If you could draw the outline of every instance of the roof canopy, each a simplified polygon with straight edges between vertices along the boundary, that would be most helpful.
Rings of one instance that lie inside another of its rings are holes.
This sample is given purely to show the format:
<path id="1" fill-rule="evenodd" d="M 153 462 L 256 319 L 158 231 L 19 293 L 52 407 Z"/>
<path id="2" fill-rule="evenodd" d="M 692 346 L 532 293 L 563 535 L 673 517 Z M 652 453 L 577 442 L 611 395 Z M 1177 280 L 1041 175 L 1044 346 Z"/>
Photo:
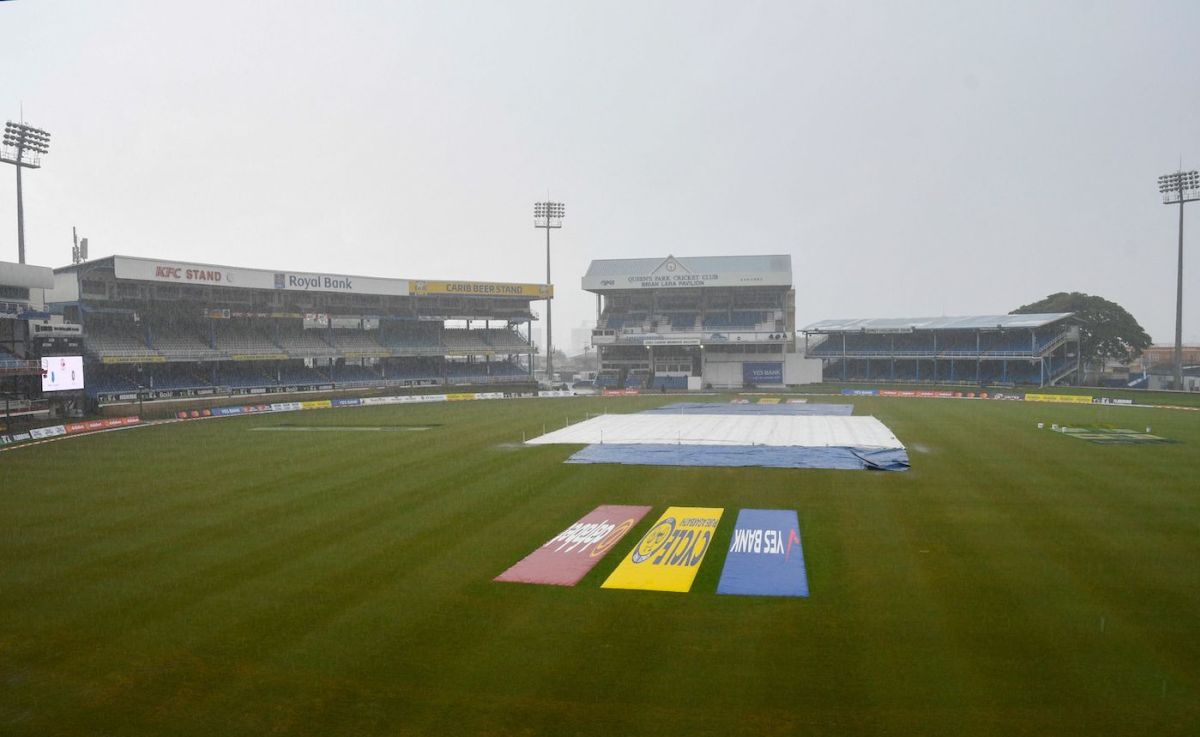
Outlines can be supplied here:
<path id="1" fill-rule="evenodd" d="M 397 278 L 245 268 L 124 256 L 117 255 L 78 265 L 57 269 L 59 273 L 84 270 L 99 264 L 111 265 L 117 279 L 199 286 L 215 286 L 244 289 L 325 292 L 391 296 L 426 295 L 450 295 L 468 297 L 509 297 L 525 299 L 545 299 L 553 296 L 553 288 L 547 285 L 499 282 L 415 280 Z"/>
<path id="2" fill-rule="evenodd" d="M 803 332 L 810 333 L 854 332 L 910 332 L 918 330 L 942 330 L 1031 329 L 1041 327 L 1070 317 L 1073 313 L 1042 313 L 1038 314 L 994 315 L 950 317 L 910 318 L 836 319 L 820 321 L 803 328 Z"/>

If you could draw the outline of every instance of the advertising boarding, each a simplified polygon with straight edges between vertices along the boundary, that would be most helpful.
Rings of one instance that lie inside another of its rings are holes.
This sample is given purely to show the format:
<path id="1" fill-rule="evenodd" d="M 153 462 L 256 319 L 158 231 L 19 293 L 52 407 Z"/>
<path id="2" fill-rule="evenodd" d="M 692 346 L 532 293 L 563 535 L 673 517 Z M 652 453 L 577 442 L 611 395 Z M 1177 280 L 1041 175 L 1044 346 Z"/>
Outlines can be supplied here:
<path id="1" fill-rule="evenodd" d="M 808 587 L 797 514 L 794 510 L 741 509 L 739 513 L 718 587 L 717 594 L 808 597 Z"/>
<path id="2" fill-rule="evenodd" d="M 602 588 L 686 592 L 690 590 L 700 566 L 709 548 L 723 512 L 723 508 L 670 507 L 639 541 L 604 583 Z"/>
<path id="3" fill-rule="evenodd" d="M 519 562 L 495 578 L 496 581 L 518 582 L 565 586 L 575 586 L 651 509 L 647 506 L 601 505 L 558 534 Z"/>
<path id="4" fill-rule="evenodd" d="M 776 385 L 783 384 L 783 364 L 779 362 L 747 362 L 742 364 L 743 368 L 743 383 L 749 385 Z"/>

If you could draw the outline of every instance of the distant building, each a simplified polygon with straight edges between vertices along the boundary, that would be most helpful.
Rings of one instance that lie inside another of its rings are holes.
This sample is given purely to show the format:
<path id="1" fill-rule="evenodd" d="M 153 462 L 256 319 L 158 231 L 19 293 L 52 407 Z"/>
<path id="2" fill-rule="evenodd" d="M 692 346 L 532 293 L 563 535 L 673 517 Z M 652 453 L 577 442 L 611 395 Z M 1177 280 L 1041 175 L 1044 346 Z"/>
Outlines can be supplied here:
<path id="1" fill-rule="evenodd" d="M 599 385 L 606 388 L 640 389 L 737 388 L 748 386 L 778 386 L 820 382 L 820 362 L 807 360 L 795 350 L 795 298 L 790 255 L 757 255 L 716 257 L 681 257 L 593 260 L 581 283 L 584 289 L 598 295 L 597 324 L 590 337 L 600 356 Z"/>

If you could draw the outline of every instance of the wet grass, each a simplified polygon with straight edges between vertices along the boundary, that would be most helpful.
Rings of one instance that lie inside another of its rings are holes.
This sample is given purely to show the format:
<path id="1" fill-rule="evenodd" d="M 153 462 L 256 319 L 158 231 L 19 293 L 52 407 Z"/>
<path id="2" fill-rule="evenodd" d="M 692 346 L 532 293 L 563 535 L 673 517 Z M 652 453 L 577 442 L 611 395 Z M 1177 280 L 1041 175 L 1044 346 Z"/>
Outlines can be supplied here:
<path id="1" fill-rule="evenodd" d="M 667 401 L 659 398 L 467 402 L 427 406 L 359 408 L 190 422 L 53 443 L 0 454 L 0 734 L 158 735 L 581 734 L 1195 734 L 1200 720 L 1200 414 L 1118 407 L 855 397 L 856 413 L 879 416 L 912 450 L 913 470 L 903 473 L 564 465 L 571 447 L 520 447 L 520 439 L 600 411 L 627 411 Z M 740 507 L 798 509 L 812 597 L 799 600 L 715 596 L 725 545 Z M 598 585 L 667 505 L 726 507 L 722 526 L 690 595 L 601 590 Z M 574 589 L 492 583 L 491 578 L 598 504 L 652 504 L 653 512 Z M 1036 428 L 1037 423 L 1145 428 L 1176 444 L 1102 447 Z M 429 427 L 423 432 L 250 432 L 285 425 L 311 427 Z"/>

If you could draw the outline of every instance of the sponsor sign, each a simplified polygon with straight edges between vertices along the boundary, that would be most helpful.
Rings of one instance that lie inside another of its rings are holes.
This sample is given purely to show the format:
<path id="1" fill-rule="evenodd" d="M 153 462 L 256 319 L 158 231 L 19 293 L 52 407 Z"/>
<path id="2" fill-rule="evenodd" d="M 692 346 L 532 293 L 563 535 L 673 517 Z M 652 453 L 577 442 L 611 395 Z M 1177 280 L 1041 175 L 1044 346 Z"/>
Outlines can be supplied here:
<path id="1" fill-rule="evenodd" d="M 748 384 L 783 384 L 783 364 L 779 362 L 747 362 L 742 364 L 743 372 L 743 383 Z"/>
<path id="2" fill-rule="evenodd" d="M 643 344 L 649 346 L 697 346 L 702 344 L 700 338 L 647 338 L 642 341 Z"/>
<path id="3" fill-rule="evenodd" d="M 282 272 L 150 259 L 116 256 L 114 260 L 114 272 L 118 279 L 172 283 L 176 284 L 269 290 L 317 291 L 400 296 L 408 296 L 409 280 L 299 272 Z"/>
<path id="4" fill-rule="evenodd" d="M 271 411 L 277 412 L 296 411 L 302 409 L 302 405 L 298 402 L 288 402 L 286 403 L 273 403 L 270 405 Z"/>
<path id="5" fill-rule="evenodd" d="M 1093 403 L 1111 405 L 1133 405 L 1133 399 L 1126 399 L 1102 397 L 1093 398 Z"/>
<path id="6" fill-rule="evenodd" d="M 797 513 L 793 510 L 773 510 L 741 509 L 739 513 L 717 590 L 719 594 L 807 597 L 809 593 L 799 530 Z"/>
<path id="7" fill-rule="evenodd" d="M 450 393 L 446 395 L 446 401 L 463 401 L 474 400 L 478 397 L 473 393 Z"/>
<path id="8" fill-rule="evenodd" d="M 1063 403 L 1091 404 L 1094 397 L 1081 395 L 1042 394 L 1025 393 L 1025 401 L 1033 401 Z"/>
<path id="9" fill-rule="evenodd" d="M 538 284 L 458 281 L 430 281 L 416 280 L 411 282 L 411 295 L 456 295 L 479 296 L 520 297 L 538 299 L 553 298 L 553 286 Z"/>
<path id="10" fill-rule="evenodd" d="M 920 390 L 880 390 L 876 393 L 880 396 L 892 397 L 927 398 L 953 398 L 962 396 L 961 392 Z"/>
<path id="11" fill-rule="evenodd" d="M 285 353 L 275 353 L 273 354 L 234 354 L 230 356 L 230 360 L 235 361 L 260 361 L 289 360 L 289 355 Z"/>
<path id="12" fill-rule="evenodd" d="M 349 398 L 345 399 L 332 399 L 332 407 L 338 407 L 359 406 L 361 403 L 358 398 Z"/>
<path id="13" fill-rule="evenodd" d="M 602 396 L 636 396 L 640 394 L 640 390 L 636 388 L 628 388 L 624 389 L 602 389 Z"/>
<path id="14" fill-rule="evenodd" d="M 101 357 L 101 363 L 106 364 L 128 364 L 151 363 L 167 363 L 165 356 L 148 354 L 143 356 L 105 356 Z"/>
<path id="15" fill-rule="evenodd" d="M 749 404 L 751 403 L 749 399 L 741 398 L 737 398 L 730 401 L 731 404 Z"/>
<path id="16" fill-rule="evenodd" d="M 85 422 L 71 423 L 64 426 L 66 434 L 73 434 L 83 432 L 94 431 L 119 427 L 136 425 L 140 423 L 140 419 L 137 415 L 124 417 L 89 421 Z"/>
<path id="17" fill-rule="evenodd" d="M 318 400 L 314 401 L 304 401 L 300 403 L 300 408 L 306 410 L 330 408 L 332 405 L 331 400 Z"/>
<path id="18" fill-rule="evenodd" d="M 715 533 L 724 508 L 670 507 L 639 541 L 604 583 L 602 588 L 632 589 L 683 592 L 689 591 Z"/>
<path id="19" fill-rule="evenodd" d="M 623 274 L 585 275 L 582 279 L 582 288 L 587 290 L 662 288 L 762 286 L 791 286 L 790 264 L 787 269 L 764 269 L 760 271 L 723 271 L 715 269 L 706 269 L 695 259 L 670 257 L 652 265 L 639 273 L 632 270 Z M 714 259 L 703 259 L 705 266 L 711 266 Z"/>
<path id="20" fill-rule="evenodd" d="M 807 404 L 809 400 L 805 399 L 798 399 L 792 398 L 794 399 L 788 399 L 786 403 L 789 404 Z"/>
<path id="21" fill-rule="evenodd" d="M 764 405 L 776 405 L 780 404 L 780 398 L 760 398 L 757 403 Z"/>
<path id="22" fill-rule="evenodd" d="M 63 425 L 31 429 L 29 433 L 30 437 L 34 439 L 41 439 L 63 435 L 67 434 L 66 428 Z"/>
<path id="23" fill-rule="evenodd" d="M 990 398 L 994 400 L 1024 401 L 1024 394 L 1018 393 L 996 392 L 991 395 Z M 988 398 L 987 393 L 981 393 L 980 397 Z"/>
<path id="24" fill-rule="evenodd" d="M 220 407 L 211 409 L 214 416 L 230 416 L 243 414 L 244 408 L 240 406 L 235 407 Z"/>
<path id="25" fill-rule="evenodd" d="M 879 394 L 878 390 L 872 389 L 843 389 L 841 393 L 845 396 L 875 396 Z"/>
<path id="26" fill-rule="evenodd" d="M 566 586 L 574 586 L 651 510 L 648 506 L 601 505 L 567 528 L 516 564 L 495 578 L 496 581 L 520 582 Z"/>

